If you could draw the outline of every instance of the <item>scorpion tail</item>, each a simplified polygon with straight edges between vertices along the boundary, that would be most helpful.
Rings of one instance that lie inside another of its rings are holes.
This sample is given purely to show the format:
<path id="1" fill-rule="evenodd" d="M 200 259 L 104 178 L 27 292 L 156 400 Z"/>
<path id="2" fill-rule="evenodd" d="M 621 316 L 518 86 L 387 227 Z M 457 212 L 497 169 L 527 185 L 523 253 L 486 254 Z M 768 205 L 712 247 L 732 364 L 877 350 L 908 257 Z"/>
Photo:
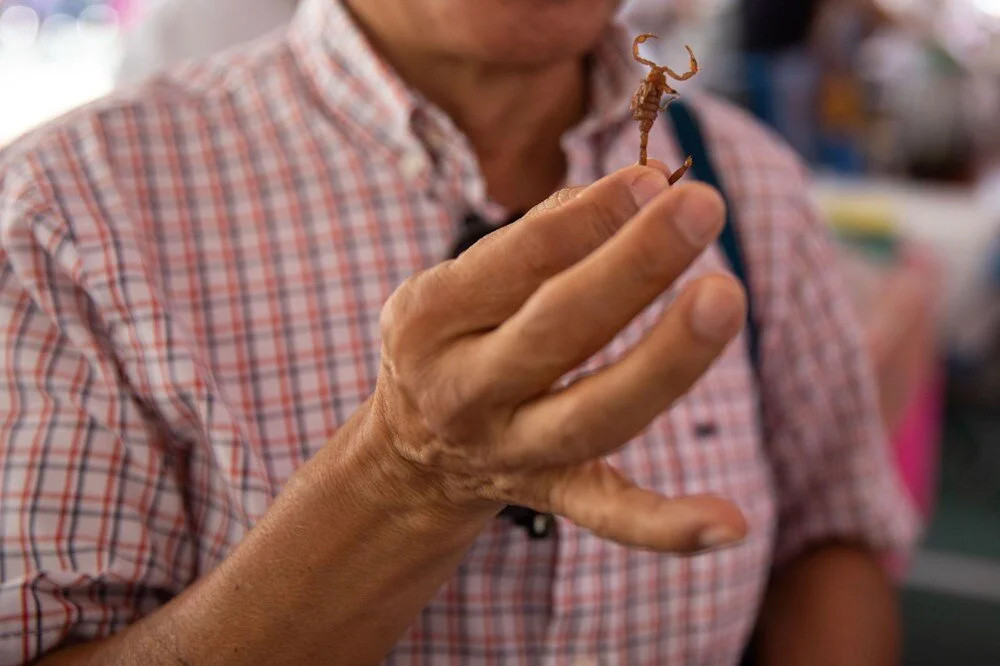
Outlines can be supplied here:
<path id="1" fill-rule="evenodd" d="M 648 131 L 640 132 L 640 151 L 639 166 L 647 166 L 647 159 L 648 137 L 649 139 Z"/>
<path id="2" fill-rule="evenodd" d="M 668 182 L 671 186 L 677 183 L 683 177 L 693 164 L 693 158 L 689 156 L 685 161 L 684 164 L 671 175 Z"/>

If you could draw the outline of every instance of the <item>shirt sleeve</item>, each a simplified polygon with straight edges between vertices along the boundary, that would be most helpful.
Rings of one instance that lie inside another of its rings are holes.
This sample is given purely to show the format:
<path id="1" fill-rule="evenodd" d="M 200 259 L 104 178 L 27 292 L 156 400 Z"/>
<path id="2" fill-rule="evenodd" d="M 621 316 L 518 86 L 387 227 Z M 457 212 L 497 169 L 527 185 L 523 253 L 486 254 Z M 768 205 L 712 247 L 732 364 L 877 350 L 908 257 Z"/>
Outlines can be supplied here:
<path id="1" fill-rule="evenodd" d="M 915 511 L 898 475 L 882 425 L 872 365 L 838 265 L 835 248 L 808 199 L 808 181 L 796 162 L 784 177 L 785 193 L 773 207 L 773 215 L 782 218 L 771 242 L 771 262 L 783 262 L 780 267 L 772 266 L 767 284 L 767 319 L 762 328 L 762 394 L 766 443 L 777 489 L 778 509 L 775 561 L 779 567 L 813 544 L 826 541 L 856 541 L 877 551 L 901 555 L 912 546 L 918 529 Z"/>
<path id="2" fill-rule="evenodd" d="M 4 189 L 0 173 L 0 404 L 0 603 L 0 664 L 29 662 L 62 645 L 105 637 L 158 607 L 193 579 L 194 563 L 175 461 L 120 375 L 79 272 L 80 263 L 70 231 L 56 215 L 27 196 Z"/>

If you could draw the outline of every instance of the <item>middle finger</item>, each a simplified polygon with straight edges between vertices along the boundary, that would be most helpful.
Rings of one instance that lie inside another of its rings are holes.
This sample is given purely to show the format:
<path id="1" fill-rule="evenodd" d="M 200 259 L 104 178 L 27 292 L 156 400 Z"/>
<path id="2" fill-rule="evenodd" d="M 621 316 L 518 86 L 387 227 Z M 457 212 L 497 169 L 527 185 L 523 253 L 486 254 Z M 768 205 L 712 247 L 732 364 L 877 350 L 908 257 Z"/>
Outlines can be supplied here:
<path id="1" fill-rule="evenodd" d="M 482 372 L 474 372 L 472 376 L 499 378 L 503 388 L 523 396 L 536 395 L 549 389 L 554 382 L 604 347 L 636 316 L 675 281 L 717 236 L 725 222 L 725 206 L 717 192 L 706 185 L 694 184 L 672 189 L 649 204 L 614 237 L 591 255 L 545 283 L 514 316 L 482 339 L 477 360 L 482 366 Z"/>

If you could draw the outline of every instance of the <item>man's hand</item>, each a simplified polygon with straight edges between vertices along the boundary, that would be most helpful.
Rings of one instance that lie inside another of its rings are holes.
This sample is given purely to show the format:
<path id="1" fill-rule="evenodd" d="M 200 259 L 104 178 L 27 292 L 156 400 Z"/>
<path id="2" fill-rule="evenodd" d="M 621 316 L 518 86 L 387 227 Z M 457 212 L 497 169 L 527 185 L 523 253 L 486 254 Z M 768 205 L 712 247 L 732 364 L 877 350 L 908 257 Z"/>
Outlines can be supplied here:
<path id="1" fill-rule="evenodd" d="M 665 498 L 636 486 L 601 459 L 629 441 L 692 386 L 739 331 L 746 315 L 742 287 L 729 277 L 712 276 L 690 284 L 643 341 L 618 362 L 564 388 L 555 388 L 561 378 L 608 344 L 630 321 L 667 289 L 716 237 L 724 223 L 724 205 L 717 193 L 702 184 L 669 188 L 666 176 L 657 168 L 631 167 L 586 188 L 558 194 L 517 223 L 489 236 L 457 259 L 415 276 L 398 290 L 382 312 L 383 367 L 371 408 L 395 455 L 422 471 L 439 498 L 455 507 L 515 504 L 562 515 L 599 535 L 627 545 L 665 551 L 688 552 L 734 543 L 745 536 L 746 523 L 735 505 L 715 497 Z"/>

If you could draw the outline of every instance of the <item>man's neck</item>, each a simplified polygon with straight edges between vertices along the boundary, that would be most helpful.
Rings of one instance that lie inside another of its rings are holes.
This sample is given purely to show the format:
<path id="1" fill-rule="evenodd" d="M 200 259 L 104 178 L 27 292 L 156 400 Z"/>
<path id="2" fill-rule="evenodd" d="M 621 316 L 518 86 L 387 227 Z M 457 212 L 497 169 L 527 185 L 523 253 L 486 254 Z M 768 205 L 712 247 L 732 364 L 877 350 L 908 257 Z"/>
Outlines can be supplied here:
<path id="1" fill-rule="evenodd" d="M 561 184 L 566 172 L 566 162 L 561 146 L 561 136 L 581 120 L 585 111 L 587 93 L 585 64 L 582 58 L 528 67 L 516 67 L 483 63 L 450 57 L 398 50 L 390 40 L 383 41 L 367 26 L 363 26 L 380 52 L 408 84 L 448 114 L 469 139 L 476 153 L 491 198 L 510 210 L 526 210 L 544 199 Z"/>
<path id="2" fill-rule="evenodd" d="M 543 68 L 500 71 L 468 65 L 442 63 L 437 68 L 425 67 L 402 73 L 414 87 L 448 114 L 469 139 L 476 153 L 491 197 L 511 210 L 526 210 L 545 198 L 562 183 L 566 172 L 566 163 L 561 144 L 562 135 L 580 121 L 585 111 L 586 95 L 585 76 L 582 62 L 562 62 Z"/>

